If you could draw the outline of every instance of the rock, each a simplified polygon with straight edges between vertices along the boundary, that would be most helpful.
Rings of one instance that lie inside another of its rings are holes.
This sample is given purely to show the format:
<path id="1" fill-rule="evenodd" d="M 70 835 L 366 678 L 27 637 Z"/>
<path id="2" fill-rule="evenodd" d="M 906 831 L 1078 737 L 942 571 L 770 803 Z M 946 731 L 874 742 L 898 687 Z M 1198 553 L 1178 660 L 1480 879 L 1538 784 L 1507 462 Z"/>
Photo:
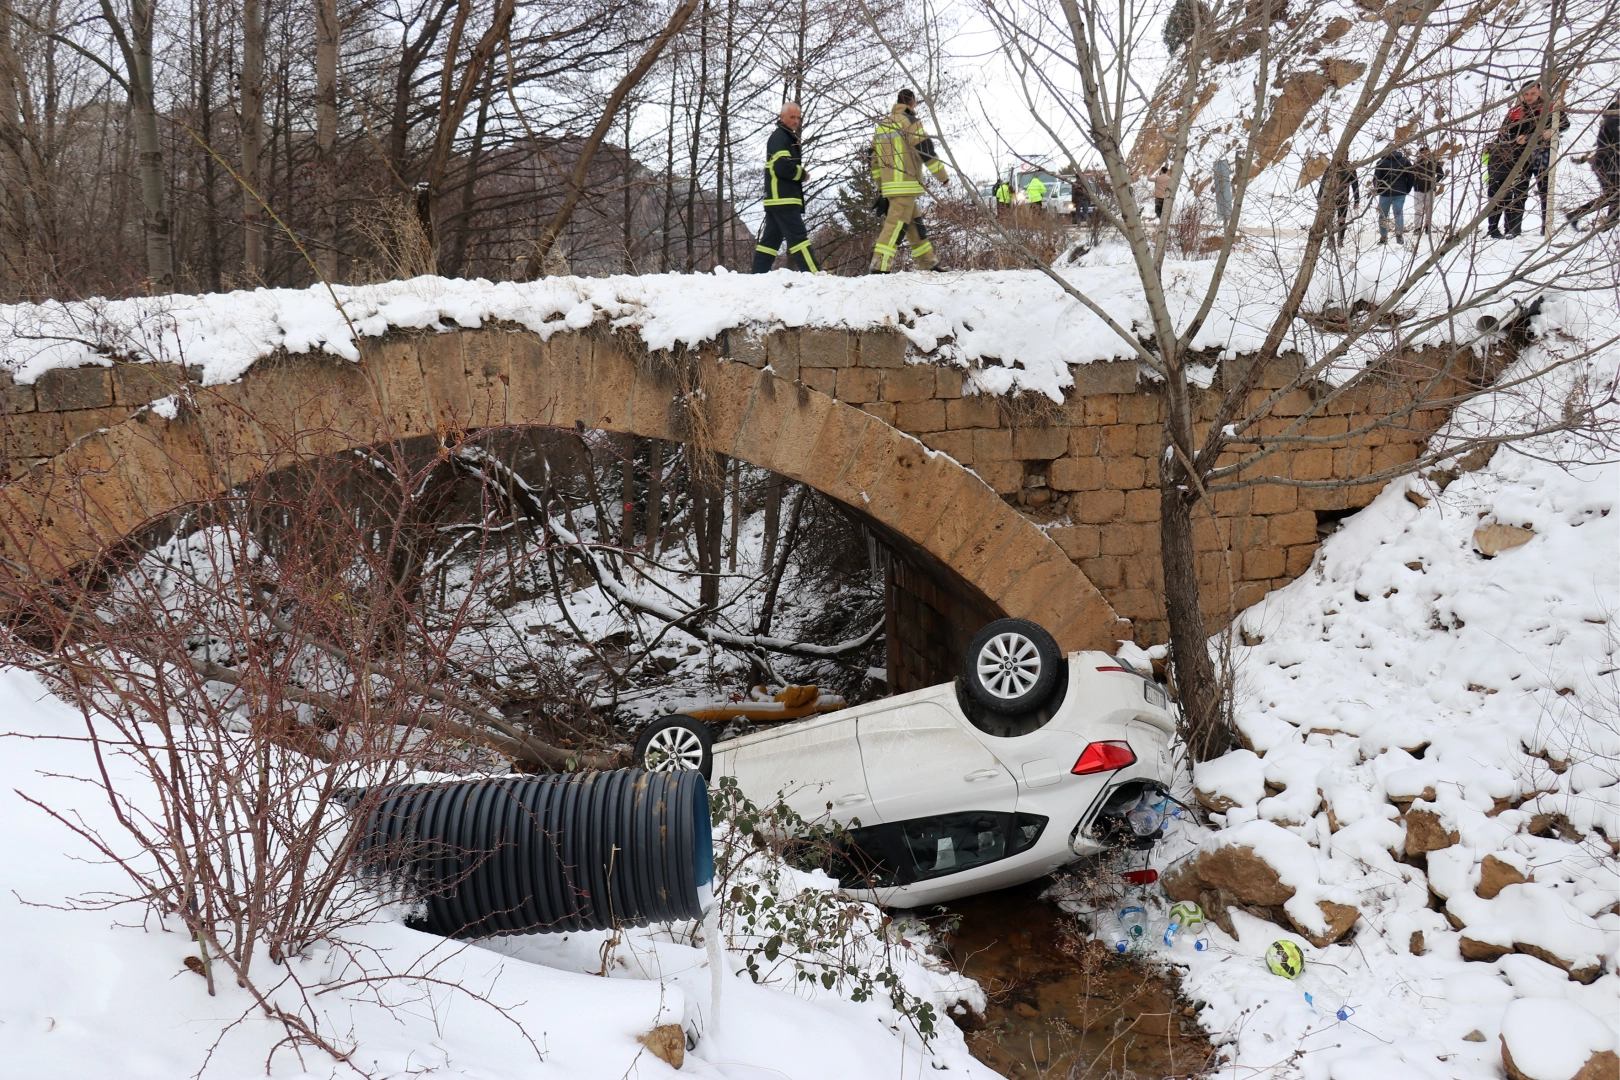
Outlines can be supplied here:
<path id="1" fill-rule="evenodd" d="M 1293 897 L 1295 889 L 1281 882 L 1276 871 L 1259 856 L 1252 847 L 1230 845 L 1208 850 L 1198 850 L 1174 864 L 1161 876 L 1161 883 L 1171 900 L 1193 901 L 1204 891 L 1226 890 L 1241 906 L 1269 907 L 1282 904 Z"/>
<path id="2" fill-rule="evenodd" d="M 1018 1002 L 1013 1007 L 1013 1011 L 1019 1016 L 1032 1019 L 1039 1016 L 1039 1011 L 1033 1006 L 1024 1002 Z"/>
<path id="3" fill-rule="evenodd" d="M 677 1070 L 682 1068 L 686 1046 L 685 1032 L 679 1024 L 664 1024 L 656 1027 L 647 1033 L 638 1037 L 638 1041 L 653 1055 Z"/>
<path id="4" fill-rule="evenodd" d="M 1583 984 L 1591 984 L 1602 972 L 1602 963 L 1590 964 L 1577 968 L 1572 961 L 1563 958 L 1547 948 L 1530 943 L 1514 941 L 1514 951 L 1535 957 L 1550 965 L 1566 970 L 1571 980 Z"/>
<path id="5" fill-rule="evenodd" d="M 1213 795 L 1204 791 L 1194 788 L 1193 792 L 1195 801 L 1212 813 L 1224 813 L 1238 805 L 1235 800 L 1221 795 Z"/>
<path id="6" fill-rule="evenodd" d="M 1410 936 L 1409 941 L 1409 954 L 1416 956 L 1423 956 L 1426 950 L 1424 935 L 1422 931 L 1413 931 Z M 1484 1041 L 1482 1037 L 1479 1041 Z"/>
<path id="7" fill-rule="evenodd" d="M 1475 1029 L 1462 1037 L 1462 1041 L 1467 1041 L 1477 1043 L 1487 1042 L 1487 1038 L 1479 1029 Z"/>
<path id="8" fill-rule="evenodd" d="M 1410 502 L 1421 509 L 1427 506 L 1430 500 L 1422 494 L 1412 490 L 1408 490 L 1404 493 L 1404 497 Z"/>
<path id="9" fill-rule="evenodd" d="M 1524 545 L 1535 535 L 1534 530 L 1495 523 L 1480 525 L 1474 532 L 1474 543 L 1477 550 L 1487 558 L 1492 558 L 1504 551 Z"/>
<path id="10" fill-rule="evenodd" d="M 1481 880 L 1474 892 L 1483 899 L 1494 899 L 1506 885 L 1527 883 L 1528 879 L 1519 869 L 1491 854 L 1487 854 L 1481 864 Z"/>
<path id="11" fill-rule="evenodd" d="M 1501 1036 L 1503 1068 L 1510 1080 L 1620 1080 L 1620 1058 L 1616 1035 L 1605 1022 L 1575 1002 L 1564 999 L 1528 997 L 1512 1001 L 1503 1014 Z"/>
<path id="12" fill-rule="evenodd" d="M 1166 870 L 1159 880 L 1171 900 L 1196 901 L 1213 921 L 1229 934 L 1236 934 L 1228 910 L 1234 907 L 1282 926 L 1293 928 L 1319 949 L 1338 940 L 1349 932 L 1361 915 L 1358 907 L 1327 901 L 1316 902 L 1328 927 L 1325 933 L 1303 926 L 1282 906 L 1295 895 L 1295 889 L 1281 881 L 1278 873 L 1250 846 L 1231 845 L 1193 852 Z"/>
<path id="13" fill-rule="evenodd" d="M 1502 957 L 1514 951 L 1511 947 L 1480 941 L 1463 934 L 1459 939 L 1459 951 L 1465 960 L 1493 963 Z"/>
<path id="14" fill-rule="evenodd" d="M 1406 851 L 1409 857 L 1449 847 L 1459 842 L 1458 831 L 1446 829 L 1438 812 L 1415 802 L 1404 816 L 1406 824 Z"/>

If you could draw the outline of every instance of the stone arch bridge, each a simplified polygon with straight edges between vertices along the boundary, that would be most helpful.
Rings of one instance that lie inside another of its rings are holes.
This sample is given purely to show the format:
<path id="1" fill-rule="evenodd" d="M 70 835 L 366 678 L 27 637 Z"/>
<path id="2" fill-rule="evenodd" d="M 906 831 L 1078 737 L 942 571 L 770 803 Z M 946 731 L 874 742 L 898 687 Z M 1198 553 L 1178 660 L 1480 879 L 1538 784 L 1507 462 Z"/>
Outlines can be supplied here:
<path id="1" fill-rule="evenodd" d="M 893 331 L 785 330 L 758 335 L 735 331 L 675 359 L 628 347 L 620 336 L 594 330 L 551 334 L 497 326 L 445 332 L 398 332 L 362 341 L 359 364 L 320 354 L 267 356 L 236 382 L 203 388 L 180 366 L 140 363 L 52 370 L 30 386 L 3 381 L 3 448 L 9 481 L 0 488 L 0 542 L 7 560 L 53 577 L 164 515 L 291 463 L 291 447 L 300 459 L 401 438 L 503 426 L 585 427 L 686 442 L 694 425 L 677 404 L 672 362 L 703 390 L 705 443 L 715 450 L 801 481 L 838 500 L 869 525 L 887 549 L 890 687 L 901 691 L 948 678 L 969 635 L 988 618 L 1015 614 L 1044 624 L 1065 648 L 1113 648 L 1122 637 L 1149 644 L 1165 637 L 1158 554 L 1156 469 L 1162 400 L 1151 384 L 1139 383 L 1135 362 L 1080 365 L 1063 405 L 1034 409 L 988 395 L 963 394 L 963 369 L 928 355 L 908 355 L 907 338 Z M 1199 523 L 1200 573 L 1211 615 L 1246 606 L 1307 569 L 1324 523 L 1371 500 L 1375 487 L 1322 490 L 1264 487 L 1219 496 L 1218 520 Z M 1324 479 L 1346 472 L 1352 452 L 1377 465 L 1412 459 L 1443 414 L 1436 409 L 1410 428 L 1335 449 L 1320 446 L 1293 451 L 1284 467 L 1293 478 Z M 1343 434 L 1370 404 L 1351 400 L 1310 423 L 1308 434 Z M 1285 363 L 1261 380 L 1263 388 L 1285 385 L 1290 373 Z M 148 405 L 178 392 L 189 404 L 177 411 Z"/>

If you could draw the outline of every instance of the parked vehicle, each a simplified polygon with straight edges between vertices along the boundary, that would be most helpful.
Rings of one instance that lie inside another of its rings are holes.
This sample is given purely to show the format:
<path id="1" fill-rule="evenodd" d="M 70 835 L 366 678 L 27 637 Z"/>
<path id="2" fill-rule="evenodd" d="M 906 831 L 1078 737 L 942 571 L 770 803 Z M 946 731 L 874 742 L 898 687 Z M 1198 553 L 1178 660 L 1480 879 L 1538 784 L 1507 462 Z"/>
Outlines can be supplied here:
<path id="1" fill-rule="evenodd" d="M 642 732 L 636 762 L 653 771 L 698 768 L 707 775 L 732 776 L 756 803 L 782 799 L 806 820 L 838 823 L 850 829 L 850 843 L 834 873 L 849 894 L 899 906 L 920 906 L 1027 882 L 1117 843 L 1149 847 L 1161 834 L 1172 770 L 1173 705 L 1159 683 L 1108 653 L 1088 651 L 1063 656 L 1046 630 L 1025 620 L 1003 618 L 976 635 L 956 681 L 714 743 L 705 724 L 686 716 L 668 716 Z"/>

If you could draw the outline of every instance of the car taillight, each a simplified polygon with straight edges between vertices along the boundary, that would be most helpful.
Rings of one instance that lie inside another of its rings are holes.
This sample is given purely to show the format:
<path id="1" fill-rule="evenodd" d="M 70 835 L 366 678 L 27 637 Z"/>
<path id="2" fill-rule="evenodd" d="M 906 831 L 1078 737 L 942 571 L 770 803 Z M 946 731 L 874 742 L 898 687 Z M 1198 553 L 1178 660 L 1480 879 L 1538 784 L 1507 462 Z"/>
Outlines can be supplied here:
<path id="1" fill-rule="evenodd" d="M 1125 667 L 1119 666 L 1099 666 L 1095 669 L 1099 672 L 1108 672 L 1129 673 Z"/>
<path id="2" fill-rule="evenodd" d="M 1071 771 L 1074 775 L 1086 775 L 1117 770 L 1133 764 L 1138 760 L 1127 741 L 1106 741 L 1091 743 L 1085 748 Z"/>
<path id="3" fill-rule="evenodd" d="M 1158 873 L 1156 869 L 1149 868 L 1125 872 L 1122 876 L 1127 883 L 1134 885 L 1143 886 L 1158 882 Z"/>

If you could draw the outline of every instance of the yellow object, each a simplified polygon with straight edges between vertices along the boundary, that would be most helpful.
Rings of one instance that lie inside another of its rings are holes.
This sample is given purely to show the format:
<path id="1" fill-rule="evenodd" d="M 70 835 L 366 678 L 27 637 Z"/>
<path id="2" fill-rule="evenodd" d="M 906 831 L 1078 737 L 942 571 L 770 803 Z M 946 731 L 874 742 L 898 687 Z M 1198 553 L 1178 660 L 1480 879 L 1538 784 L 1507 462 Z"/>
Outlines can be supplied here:
<path id="1" fill-rule="evenodd" d="M 1038 205 L 1043 201 L 1047 188 L 1038 175 L 1031 177 L 1026 187 L 1025 192 L 1028 203 L 1032 205 Z"/>
<path id="2" fill-rule="evenodd" d="M 797 719 L 816 714 L 844 709 L 848 705 L 840 695 L 822 692 L 817 685 L 801 686 L 788 686 L 772 695 L 763 687 L 755 687 L 747 700 L 702 709 L 688 710 L 683 714 L 698 720 L 710 723 L 723 723 L 738 719 L 767 722 Z"/>
<path id="3" fill-rule="evenodd" d="M 871 154 L 871 167 L 873 179 L 883 197 L 893 199 L 898 196 L 915 196 L 924 194 L 926 190 L 922 182 L 922 171 L 925 166 L 937 178 L 943 181 L 947 179 L 944 165 L 931 153 L 931 143 L 920 122 L 904 104 L 897 103 L 886 120 L 878 124 L 874 136 Z"/>

